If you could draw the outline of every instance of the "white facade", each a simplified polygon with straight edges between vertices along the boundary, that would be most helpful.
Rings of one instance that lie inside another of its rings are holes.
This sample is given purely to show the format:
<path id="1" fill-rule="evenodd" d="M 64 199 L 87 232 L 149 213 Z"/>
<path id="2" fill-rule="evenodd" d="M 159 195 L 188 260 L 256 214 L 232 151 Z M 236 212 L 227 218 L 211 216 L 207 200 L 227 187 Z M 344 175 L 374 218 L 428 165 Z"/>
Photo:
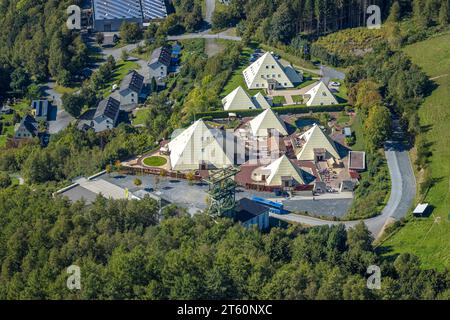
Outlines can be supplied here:
<path id="1" fill-rule="evenodd" d="M 203 120 L 198 120 L 171 141 L 168 145 L 170 156 L 170 163 L 173 170 L 178 170 L 182 171 L 191 170 L 197 170 L 204 166 L 204 169 L 221 168 L 233 165 L 234 161 L 234 146 L 225 139 L 220 131 L 215 129 L 211 129 L 207 127 Z"/>
<path id="2" fill-rule="evenodd" d="M 271 107 L 269 103 L 265 97 L 259 92 L 255 96 L 251 97 L 249 95 L 241 86 L 239 86 L 224 98 L 222 99 L 222 103 L 225 111 L 237 110 L 262 109 L 267 109 Z"/>
<path id="3" fill-rule="evenodd" d="M 166 78 L 168 74 L 168 67 L 164 64 L 158 61 L 150 64 L 149 65 L 149 71 L 150 79 L 154 78 L 157 80 L 161 80 Z"/>
<path id="4" fill-rule="evenodd" d="M 293 83 L 286 74 L 284 70 L 284 66 L 279 63 L 273 56 L 271 53 L 267 52 L 242 72 L 247 86 L 250 89 L 267 89 L 271 90 L 279 88 L 290 88 L 294 87 Z"/>
<path id="5" fill-rule="evenodd" d="M 304 143 L 300 151 L 297 155 L 297 160 L 309 160 L 313 161 L 322 160 L 332 157 L 336 159 L 341 159 L 341 158 L 336 148 L 335 142 L 325 134 L 319 126 L 315 125 L 306 132 L 299 137 Z M 317 150 L 319 150 L 323 148 L 326 152 L 323 159 L 317 159 Z"/>
<path id="6" fill-rule="evenodd" d="M 308 101 L 306 103 L 307 107 L 308 106 L 333 105 L 338 103 L 336 99 L 324 82 L 320 81 L 318 84 L 305 93 L 305 96 L 309 97 Z"/>
<path id="7" fill-rule="evenodd" d="M 287 157 L 288 156 L 283 155 L 283 156 L 273 162 L 269 165 L 263 168 L 261 172 L 265 172 L 269 175 L 265 177 L 266 185 L 271 186 L 283 186 L 283 179 L 286 178 L 291 177 L 291 181 L 293 180 L 299 184 L 305 184 L 302 176 L 301 169 L 295 166 Z"/>
<path id="8" fill-rule="evenodd" d="M 252 135 L 256 137 L 267 137 L 271 129 L 278 131 L 280 135 L 284 135 L 284 136 L 288 135 L 287 129 L 285 125 L 283 120 L 282 120 L 269 108 L 264 111 L 252 120 L 249 122 Z"/>
<path id="9" fill-rule="evenodd" d="M 137 104 L 139 95 L 138 93 L 132 90 L 128 89 L 127 89 L 119 92 L 120 98 L 120 104 L 123 106 Z"/>
<path id="10" fill-rule="evenodd" d="M 256 109 L 256 107 L 251 98 L 244 89 L 240 86 L 239 86 L 224 98 L 222 99 L 222 103 L 225 111 L 233 110 Z"/>

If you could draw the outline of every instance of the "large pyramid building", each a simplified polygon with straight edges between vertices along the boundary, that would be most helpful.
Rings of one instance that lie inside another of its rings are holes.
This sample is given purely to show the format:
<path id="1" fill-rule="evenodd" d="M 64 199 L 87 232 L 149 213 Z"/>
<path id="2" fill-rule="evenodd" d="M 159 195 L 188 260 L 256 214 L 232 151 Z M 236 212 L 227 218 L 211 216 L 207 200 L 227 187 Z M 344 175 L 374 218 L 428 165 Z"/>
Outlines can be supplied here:
<path id="1" fill-rule="evenodd" d="M 324 133 L 319 126 L 315 125 L 313 127 L 300 136 L 300 140 L 302 140 L 303 144 L 300 151 L 297 155 L 297 160 L 304 160 L 319 161 L 326 160 L 332 157 L 336 159 L 341 159 L 341 158 L 337 150 L 335 142 Z"/>
<path id="2" fill-rule="evenodd" d="M 191 170 L 197 170 L 201 168 L 207 169 L 222 168 L 230 166 L 234 164 L 235 146 L 235 141 L 229 141 L 224 137 L 224 133 L 219 130 L 209 128 L 202 120 L 198 120 L 193 124 L 178 135 L 167 145 L 170 153 L 170 163 L 172 170 L 178 170 L 182 171 Z"/>
<path id="3" fill-rule="evenodd" d="M 243 73 L 246 84 L 249 89 L 267 89 L 272 90 L 280 88 L 290 88 L 294 87 L 293 83 L 286 73 L 284 66 L 279 63 L 273 56 L 271 53 L 267 52 L 266 53 L 244 70 Z"/>

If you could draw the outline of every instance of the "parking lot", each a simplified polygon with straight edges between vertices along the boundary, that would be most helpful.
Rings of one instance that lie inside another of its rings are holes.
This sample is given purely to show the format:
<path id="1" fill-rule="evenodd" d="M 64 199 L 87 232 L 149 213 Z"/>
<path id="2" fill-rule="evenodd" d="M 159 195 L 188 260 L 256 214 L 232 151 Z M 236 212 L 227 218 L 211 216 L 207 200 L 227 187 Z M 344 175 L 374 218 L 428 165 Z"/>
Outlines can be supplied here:
<path id="1" fill-rule="evenodd" d="M 178 205 L 187 209 L 189 213 L 194 214 L 207 208 L 207 195 L 208 185 L 205 183 L 190 183 L 185 180 L 149 175 L 138 176 L 115 174 L 105 174 L 98 178 L 106 180 L 123 188 L 127 188 L 130 192 L 141 194 L 147 192 L 152 193 L 170 202 Z M 236 194 L 236 199 L 238 200 L 245 197 L 250 198 L 254 196 L 265 198 L 270 200 L 284 203 L 287 210 L 294 212 L 305 212 L 322 216 L 341 217 L 346 213 L 353 199 L 340 197 L 320 199 L 316 197 L 314 201 L 311 197 L 296 197 L 289 199 L 281 197 L 277 197 L 272 193 L 252 191 L 251 192 L 238 187 Z M 143 183 L 138 187 L 133 183 L 136 178 L 140 179 Z"/>

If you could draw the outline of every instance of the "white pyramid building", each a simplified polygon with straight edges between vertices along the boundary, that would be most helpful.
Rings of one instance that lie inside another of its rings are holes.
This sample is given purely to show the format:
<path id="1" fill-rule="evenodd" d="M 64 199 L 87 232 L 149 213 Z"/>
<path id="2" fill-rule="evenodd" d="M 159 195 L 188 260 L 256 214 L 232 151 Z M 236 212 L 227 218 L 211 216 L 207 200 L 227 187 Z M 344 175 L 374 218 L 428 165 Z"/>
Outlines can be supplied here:
<path id="1" fill-rule="evenodd" d="M 263 171 L 270 172 L 269 176 L 266 179 L 266 184 L 270 186 L 278 186 L 282 185 L 283 179 L 290 178 L 294 180 L 299 184 L 305 184 L 302 176 L 301 169 L 297 167 L 288 159 L 286 155 L 284 155 L 273 162 L 269 165 L 263 168 Z"/>
<path id="2" fill-rule="evenodd" d="M 267 109 L 271 108 L 271 106 L 267 99 L 263 95 L 261 92 L 258 92 L 254 97 L 253 95 L 252 99 L 255 105 L 259 108 L 263 109 Z"/>
<path id="3" fill-rule="evenodd" d="M 225 111 L 238 110 L 242 110 L 255 109 L 259 108 L 266 109 L 271 107 L 269 103 L 265 97 L 259 92 L 255 96 L 251 97 L 248 94 L 241 86 L 239 86 L 224 98 L 222 99 L 222 103 Z"/>
<path id="4" fill-rule="evenodd" d="M 256 137 L 268 137 L 268 129 L 273 129 L 278 131 L 280 135 L 284 135 L 284 136 L 288 135 L 287 129 L 285 125 L 283 120 L 282 120 L 269 108 L 264 111 L 252 120 L 249 122 L 252 135 Z"/>
<path id="5" fill-rule="evenodd" d="M 336 159 L 340 159 L 339 153 L 337 151 L 335 142 L 324 133 L 319 126 L 315 125 L 313 127 L 300 136 L 300 139 L 304 141 L 301 151 L 297 155 L 297 160 L 309 160 L 313 161 L 320 160 L 325 160 L 331 156 Z"/>
<path id="6" fill-rule="evenodd" d="M 228 154 L 225 150 L 223 137 L 218 130 L 208 128 L 202 120 L 198 120 L 193 124 L 177 136 L 167 145 L 170 153 L 170 162 L 172 170 L 178 170 L 182 171 L 189 170 L 198 170 L 201 164 L 205 164 L 209 168 L 221 168 L 233 165 L 234 150 Z"/>
<path id="7" fill-rule="evenodd" d="M 271 53 L 267 52 L 244 70 L 243 73 L 246 84 L 249 89 L 269 89 L 271 90 L 279 88 L 290 88 L 294 87 L 293 83 L 286 74 L 284 70 L 284 66 L 279 63 L 273 56 Z"/>
<path id="8" fill-rule="evenodd" d="M 247 93 L 241 86 L 239 86 L 224 98 L 222 99 L 222 103 L 225 111 L 234 110 L 255 109 L 257 108 L 254 103 L 252 99 Z"/>
<path id="9" fill-rule="evenodd" d="M 305 93 L 305 96 L 309 96 L 309 98 L 306 104 L 307 106 L 311 106 L 330 105 L 338 104 L 337 100 L 329 89 L 324 82 L 320 81 L 318 84 Z"/>

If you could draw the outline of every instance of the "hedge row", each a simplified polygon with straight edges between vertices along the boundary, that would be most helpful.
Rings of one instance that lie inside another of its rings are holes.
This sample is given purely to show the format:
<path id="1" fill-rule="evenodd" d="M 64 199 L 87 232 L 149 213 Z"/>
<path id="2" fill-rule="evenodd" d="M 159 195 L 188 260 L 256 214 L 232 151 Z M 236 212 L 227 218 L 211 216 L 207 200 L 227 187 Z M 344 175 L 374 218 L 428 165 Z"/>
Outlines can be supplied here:
<path id="1" fill-rule="evenodd" d="M 344 103 L 345 104 L 340 104 L 324 106 L 310 106 L 302 105 L 292 106 L 278 107 L 274 107 L 271 109 L 280 115 L 287 114 L 304 114 L 312 112 L 339 112 L 343 111 L 348 104 Z M 248 110 L 216 111 L 211 111 L 198 113 L 196 116 L 197 120 L 201 118 L 205 120 L 207 119 L 210 120 L 217 119 L 228 118 L 229 113 L 234 113 L 238 116 L 243 117 L 250 117 L 255 116 L 264 111 L 263 109 L 248 109 Z"/>

